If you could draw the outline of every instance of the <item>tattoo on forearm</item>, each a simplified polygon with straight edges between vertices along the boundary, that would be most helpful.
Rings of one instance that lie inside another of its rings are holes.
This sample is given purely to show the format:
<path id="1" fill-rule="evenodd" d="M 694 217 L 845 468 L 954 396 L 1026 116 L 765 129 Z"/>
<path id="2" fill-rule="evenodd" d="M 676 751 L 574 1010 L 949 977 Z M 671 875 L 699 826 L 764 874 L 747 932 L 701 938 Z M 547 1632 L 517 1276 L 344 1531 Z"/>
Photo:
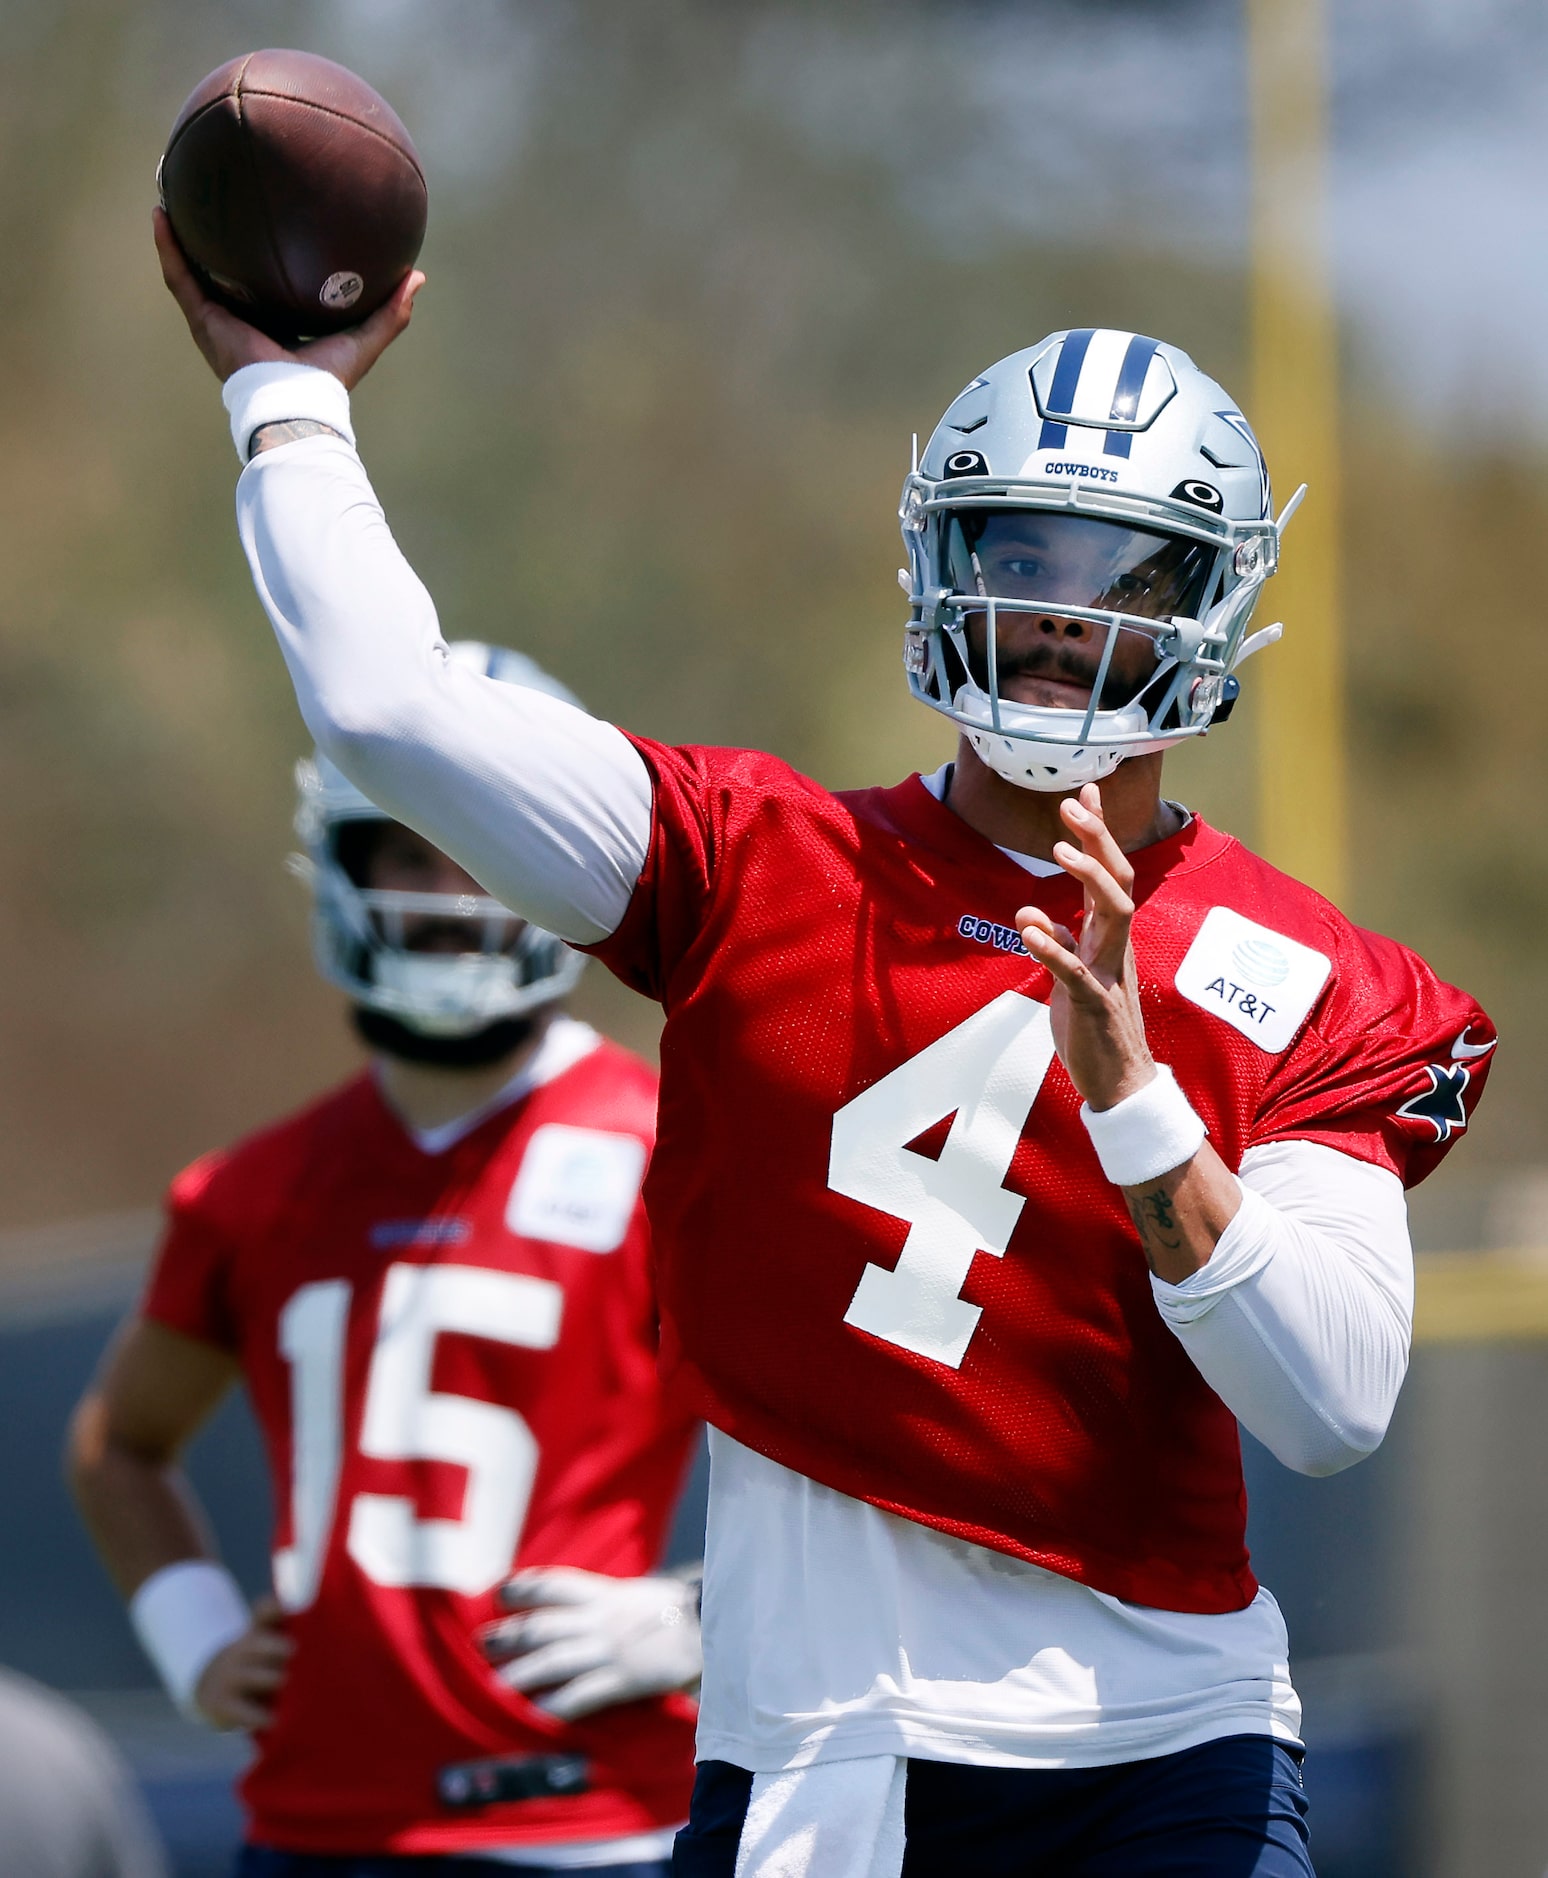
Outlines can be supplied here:
<path id="1" fill-rule="evenodd" d="M 1154 1270 L 1156 1253 L 1160 1251 L 1175 1252 L 1183 1248 L 1183 1235 L 1175 1214 L 1174 1198 L 1165 1187 L 1155 1187 L 1144 1191 L 1125 1193 L 1125 1201 L 1132 1220 L 1139 1234 L 1148 1265 Z"/>
<path id="2" fill-rule="evenodd" d="M 295 419 L 271 422 L 261 425 L 253 432 L 249 445 L 249 460 L 260 453 L 303 438 L 320 435 L 340 437 L 340 433 L 331 426 L 316 420 L 306 419 Z"/>

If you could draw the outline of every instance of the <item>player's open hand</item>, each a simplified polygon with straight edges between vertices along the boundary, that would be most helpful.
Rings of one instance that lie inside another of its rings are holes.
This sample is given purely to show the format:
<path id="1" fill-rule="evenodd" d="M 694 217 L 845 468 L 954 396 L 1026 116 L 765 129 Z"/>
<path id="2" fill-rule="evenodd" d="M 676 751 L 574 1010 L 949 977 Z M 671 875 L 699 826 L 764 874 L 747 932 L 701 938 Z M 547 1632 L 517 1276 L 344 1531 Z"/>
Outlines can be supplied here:
<path id="1" fill-rule="evenodd" d="M 269 1726 L 294 1646 L 282 1627 L 285 1614 L 276 1599 L 264 1596 L 254 1603 L 251 1626 L 247 1633 L 215 1654 L 200 1675 L 193 1701 L 204 1719 L 219 1730 L 256 1730 Z"/>
<path id="2" fill-rule="evenodd" d="M 561 1720 L 574 1720 L 619 1703 L 689 1687 L 702 1673 L 702 1646 L 693 1585 L 665 1576 L 619 1578 L 572 1568 L 556 1567 L 518 1573 L 500 1589 L 500 1603 L 521 1613 L 488 1627 L 480 1641 L 502 1682 L 533 1697 L 535 1704 Z"/>
<path id="3" fill-rule="evenodd" d="M 210 298 L 188 264 L 165 212 L 158 207 L 153 213 L 154 236 L 165 283 L 182 311 L 198 349 L 222 382 L 244 366 L 254 363 L 292 361 L 328 370 L 351 391 L 410 322 L 413 302 L 427 277 L 413 269 L 388 301 L 359 325 L 288 349 Z"/>
<path id="4" fill-rule="evenodd" d="M 1014 918 L 1028 952 L 1051 972 L 1055 981 L 1050 1014 L 1055 1046 L 1075 1086 L 1093 1110 L 1106 1110 L 1152 1081 L 1156 1071 L 1144 1033 L 1131 941 L 1133 868 L 1106 825 L 1098 787 L 1090 783 L 1060 805 L 1061 818 L 1076 839 L 1055 844 L 1053 858 L 1083 885 L 1084 907 L 1078 939 L 1039 907 L 1023 907 Z"/>

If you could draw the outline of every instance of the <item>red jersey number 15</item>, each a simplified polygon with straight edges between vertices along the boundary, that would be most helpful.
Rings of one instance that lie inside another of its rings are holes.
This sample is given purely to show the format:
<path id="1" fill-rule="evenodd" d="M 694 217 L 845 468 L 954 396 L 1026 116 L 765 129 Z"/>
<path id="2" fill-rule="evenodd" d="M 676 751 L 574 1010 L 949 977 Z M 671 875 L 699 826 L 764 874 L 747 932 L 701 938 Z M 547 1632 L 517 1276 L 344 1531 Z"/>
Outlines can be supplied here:
<path id="1" fill-rule="evenodd" d="M 461 1465 L 469 1474 L 464 1509 L 458 1519 L 421 1519 L 407 1496 L 357 1492 L 348 1509 L 347 1552 L 357 1567 L 378 1585 L 433 1587 L 473 1596 L 493 1587 L 511 1568 L 525 1516 L 537 1460 L 536 1442 L 525 1419 L 508 1406 L 432 1391 L 430 1383 L 437 1336 L 457 1332 L 528 1348 L 550 1349 L 557 1341 L 564 1294 L 548 1280 L 474 1267 L 403 1264 L 392 1265 L 385 1276 L 359 1438 L 360 1454 L 381 1460 L 433 1460 Z M 279 1317 L 279 1350 L 290 1366 L 292 1416 L 291 1541 L 273 1559 L 275 1593 L 290 1612 L 304 1609 L 315 1599 L 336 1517 L 344 1432 L 343 1374 L 352 1285 L 331 1279 L 302 1286 L 288 1301 Z"/>

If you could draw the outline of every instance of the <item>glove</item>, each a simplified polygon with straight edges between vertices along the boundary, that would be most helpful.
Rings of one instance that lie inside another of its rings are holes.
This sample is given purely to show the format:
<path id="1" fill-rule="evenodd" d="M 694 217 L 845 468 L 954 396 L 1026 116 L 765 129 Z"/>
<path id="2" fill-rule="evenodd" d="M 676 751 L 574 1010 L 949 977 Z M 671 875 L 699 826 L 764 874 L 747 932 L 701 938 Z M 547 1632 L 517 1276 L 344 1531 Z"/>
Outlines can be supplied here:
<path id="1" fill-rule="evenodd" d="M 664 1576 L 619 1578 L 563 1566 L 519 1572 L 500 1588 L 501 1603 L 522 1613 L 486 1628 L 480 1644 L 505 1684 L 533 1697 L 535 1704 L 560 1720 L 573 1721 L 609 1706 L 691 1686 L 702 1674 L 702 1649 L 695 1583 Z"/>

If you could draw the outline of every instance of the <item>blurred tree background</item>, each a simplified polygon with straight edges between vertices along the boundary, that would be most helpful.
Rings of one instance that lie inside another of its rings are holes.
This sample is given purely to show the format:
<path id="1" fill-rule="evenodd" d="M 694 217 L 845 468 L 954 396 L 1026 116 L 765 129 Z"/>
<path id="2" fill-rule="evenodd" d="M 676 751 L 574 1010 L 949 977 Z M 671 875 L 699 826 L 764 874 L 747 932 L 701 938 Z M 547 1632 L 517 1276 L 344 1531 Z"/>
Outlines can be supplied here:
<path id="1" fill-rule="evenodd" d="M 336 998 L 307 970 L 303 896 L 281 873 L 301 728 L 230 519 L 235 466 L 216 390 L 158 283 L 147 229 L 156 156 L 182 97 L 209 67 L 254 45 L 298 44 L 351 63 L 389 95 L 417 138 L 432 183 L 427 288 L 412 332 L 355 399 L 362 447 L 401 540 L 437 598 L 448 635 L 499 638 L 533 651 L 604 715 L 660 737 L 767 746 L 836 786 L 892 778 L 943 759 L 950 739 L 902 690 L 895 504 L 910 442 L 981 365 L 1059 325 L 1103 323 L 1174 338 L 1226 384 L 1246 388 L 1240 12 L 1221 0 L 1021 0 L 1021 5 L 693 0 L 8 0 L 0 13 L 0 903 L 0 1228 L 149 1204 L 180 1162 L 304 1097 L 356 1059 Z M 1548 1013 L 1535 987 L 1548 890 L 1540 717 L 1548 644 L 1520 569 L 1548 521 L 1548 462 L 1531 428 L 1433 423 L 1351 321 L 1344 407 L 1357 919 L 1409 941 L 1485 1001 L 1508 1036 L 1465 1178 L 1540 1158 Z M 1175 792 L 1251 841 L 1251 682 L 1236 723 L 1175 762 Z M 581 1007 L 648 1049 L 655 1014 L 592 971 Z M 1366 98 L 1393 92 L 1373 54 L 1355 72 Z"/>

